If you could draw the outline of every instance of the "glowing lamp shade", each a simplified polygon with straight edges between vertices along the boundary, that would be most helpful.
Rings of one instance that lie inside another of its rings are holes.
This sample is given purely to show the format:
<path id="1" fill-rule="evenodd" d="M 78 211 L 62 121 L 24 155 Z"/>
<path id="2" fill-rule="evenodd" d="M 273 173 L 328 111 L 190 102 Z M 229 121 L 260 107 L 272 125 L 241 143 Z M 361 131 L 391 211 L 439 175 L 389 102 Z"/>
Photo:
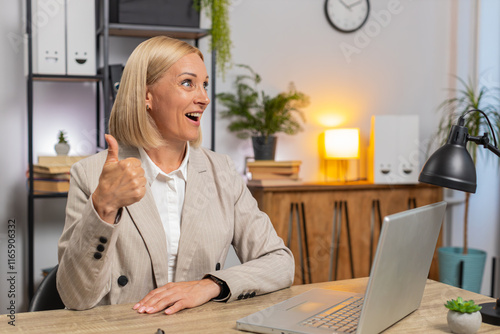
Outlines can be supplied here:
<path id="1" fill-rule="evenodd" d="M 360 133 L 358 128 L 346 128 L 344 129 L 333 129 L 325 131 L 325 159 L 359 159 L 359 141 Z"/>

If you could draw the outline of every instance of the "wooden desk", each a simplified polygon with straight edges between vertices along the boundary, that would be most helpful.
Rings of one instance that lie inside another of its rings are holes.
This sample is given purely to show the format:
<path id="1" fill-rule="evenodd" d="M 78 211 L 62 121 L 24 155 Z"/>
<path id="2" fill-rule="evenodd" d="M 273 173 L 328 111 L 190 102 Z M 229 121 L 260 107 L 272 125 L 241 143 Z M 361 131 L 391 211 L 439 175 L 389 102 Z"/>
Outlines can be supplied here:
<path id="1" fill-rule="evenodd" d="M 271 294 L 234 302 L 228 304 L 224 303 L 210 302 L 197 308 L 186 310 L 171 316 L 167 316 L 162 313 L 151 315 L 139 314 L 132 310 L 133 304 L 127 304 L 97 307 L 86 311 L 79 311 L 59 310 L 16 314 L 15 328 L 7 324 L 8 318 L 3 315 L 0 324 L 0 333 L 16 333 L 85 334 L 89 333 L 154 334 L 159 327 L 167 333 L 202 333 L 206 334 L 235 333 L 244 333 L 236 329 L 236 320 L 313 288 L 322 288 L 346 291 L 364 292 L 367 282 L 367 278 L 355 279 L 304 285 L 297 285 Z M 477 303 L 492 302 L 491 298 L 460 289 L 434 281 L 428 280 L 420 308 L 388 329 L 385 333 L 450 333 L 446 319 L 447 309 L 442 305 L 448 300 L 460 296 L 466 299 L 474 299 Z M 478 333 L 488 333 L 499 332 L 500 328 L 483 323 Z"/>
<path id="2" fill-rule="evenodd" d="M 424 184 L 404 185 L 377 185 L 364 182 L 349 182 L 347 183 L 306 183 L 294 185 L 274 186 L 248 186 L 257 201 L 261 210 L 268 214 L 279 236 L 286 242 L 289 229 L 290 203 L 304 203 L 309 251 L 309 262 L 311 270 L 311 282 L 307 278 L 305 283 L 314 283 L 332 280 L 329 274 L 334 211 L 334 202 L 347 201 L 353 259 L 354 277 L 368 277 L 371 262 L 370 257 L 370 229 L 372 218 L 374 201 L 378 201 L 381 217 L 406 210 L 410 207 L 418 207 L 437 202 L 443 199 L 443 188 Z M 345 224 L 342 226 L 341 236 L 339 246 L 338 279 L 352 279 Z M 296 225 L 294 222 L 292 232 L 291 249 L 296 261 L 295 284 L 304 283 L 301 274 L 299 245 Z M 436 250 L 430 271 L 429 278 L 439 281 Z M 374 230 L 374 239 L 371 255 L 375 253 L 379 232 L 378 221 Z M 436 247 L 440 247 L 442 243 L 440 237 Z"/>

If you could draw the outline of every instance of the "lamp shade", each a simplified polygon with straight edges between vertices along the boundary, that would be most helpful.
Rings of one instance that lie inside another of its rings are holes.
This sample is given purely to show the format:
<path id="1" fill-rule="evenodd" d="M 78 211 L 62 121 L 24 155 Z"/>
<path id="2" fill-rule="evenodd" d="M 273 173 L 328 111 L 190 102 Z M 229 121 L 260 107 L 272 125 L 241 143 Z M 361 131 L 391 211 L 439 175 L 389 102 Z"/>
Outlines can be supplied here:
<path id="1" fill-rule="evenodd" d="M 355 159 L 359 158 L 359 133 L 360 133 L 358 128 L 346 128 L 342 129 L 333 129 L 325 131 L 325 159 Z"/>
<path id="2" fill-rule="evenodd" d="M 467 136 L 467 128 L 460 126 L 454 125 L 451 130 L 446 144 L 433 153 L 424 165 L 419 176 L 419 181 L 444 187 L 468 192 L 475 193 L 476 189 L 476 172 L 474 163 L 466 148 Z"/>

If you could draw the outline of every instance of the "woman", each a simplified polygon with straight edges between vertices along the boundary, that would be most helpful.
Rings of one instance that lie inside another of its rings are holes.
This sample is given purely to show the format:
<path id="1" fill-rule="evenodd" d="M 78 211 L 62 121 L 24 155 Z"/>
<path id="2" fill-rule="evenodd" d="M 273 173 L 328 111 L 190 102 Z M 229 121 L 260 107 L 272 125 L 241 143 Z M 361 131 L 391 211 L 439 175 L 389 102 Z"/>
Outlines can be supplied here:
<path id="1" fill-rule="evenodd" d="M 118 94 L 110 118 L 110 135 L 105 136 L 109 149 L 77 163 L 72 167 L 64 230 L 59 242 L 59 267 L 57 275 L 58 290 L 67 308 L 82 310 L 105 304 L 136 303 L 133 308 L 141 313 L 155 313 L 164 310 L 168 314 L 200 305 L 210 300 L 231 301 L 270 292 L 291 285 L 294 272 L 293 257 L 276 233 L 266 214 L 259 211 L 256 203 L 228 157 L 200 148 L 200 119 L 209 102 L 207 93 L 208 77 L 201 52 L 185 42 L 161 36 L 143 42 L 132 53 L 124 70 Z M 242 264 L 222 270 L 230 245 L 233 245 Z"/>

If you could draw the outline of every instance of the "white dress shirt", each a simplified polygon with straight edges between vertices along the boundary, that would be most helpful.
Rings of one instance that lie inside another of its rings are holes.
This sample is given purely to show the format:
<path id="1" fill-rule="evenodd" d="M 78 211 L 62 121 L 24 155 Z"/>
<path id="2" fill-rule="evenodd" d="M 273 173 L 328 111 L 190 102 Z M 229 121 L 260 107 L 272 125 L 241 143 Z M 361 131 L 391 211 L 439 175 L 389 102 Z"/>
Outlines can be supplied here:
<path id="1" fill-rule="evenodd" d="M 165 231 L 167 243 L 168 257 L 168 281 L 172 283 L 175 273 L 180 234 L 181 214 L 184 202 L 187 177 L 187 163 L 189 155 L 189 144 L 188 142 L 185 156 L 179 168 L 167 174 L 164 172 L 153 162 L 144 149 L 139 148 L 142 166 L 145 172 L 145 176 L 150 186 Z"/>

